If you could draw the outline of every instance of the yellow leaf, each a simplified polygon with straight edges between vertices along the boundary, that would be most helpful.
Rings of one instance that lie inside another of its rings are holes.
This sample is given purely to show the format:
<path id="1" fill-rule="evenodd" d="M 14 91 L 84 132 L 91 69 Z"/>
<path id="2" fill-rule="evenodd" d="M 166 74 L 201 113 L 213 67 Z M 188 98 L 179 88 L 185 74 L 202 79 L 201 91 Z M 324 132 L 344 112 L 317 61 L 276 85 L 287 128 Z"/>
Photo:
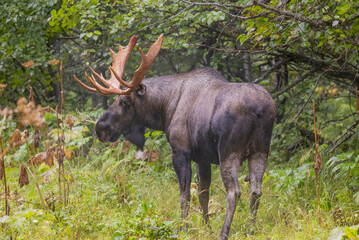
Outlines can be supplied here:
<path id="1" fill-rule="evenodd" d="M 72 151 L 68 150 L 69 149 L 64 149 L 65 155 L 66 158 L 71 159 L 72 159 Z"/>

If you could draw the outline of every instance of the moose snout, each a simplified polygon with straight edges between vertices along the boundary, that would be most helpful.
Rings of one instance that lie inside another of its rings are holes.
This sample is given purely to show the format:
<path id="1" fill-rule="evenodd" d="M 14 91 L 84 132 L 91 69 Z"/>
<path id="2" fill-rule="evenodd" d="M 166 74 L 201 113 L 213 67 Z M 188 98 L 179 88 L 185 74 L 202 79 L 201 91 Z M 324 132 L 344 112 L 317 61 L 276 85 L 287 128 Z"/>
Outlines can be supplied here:
<path id="1" fill-rule="evenodd" d="M 111 137 L 113 132 L 114 132 L 111 126 L 105 122 L 101 121 L 98 121 L 96 124 L 96 132 L 97 136 L 101 142 L 105 142 L 109 141 Z"/>

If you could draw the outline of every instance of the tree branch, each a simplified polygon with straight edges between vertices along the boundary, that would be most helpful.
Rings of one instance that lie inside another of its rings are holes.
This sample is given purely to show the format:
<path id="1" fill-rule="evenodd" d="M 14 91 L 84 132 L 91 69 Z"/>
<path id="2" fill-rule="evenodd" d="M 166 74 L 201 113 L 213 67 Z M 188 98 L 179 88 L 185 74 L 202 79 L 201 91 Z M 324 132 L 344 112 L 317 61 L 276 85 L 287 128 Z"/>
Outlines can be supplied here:
<path id="1" fill-rule="evenodd" d="M 302 112 L 309 101 L 309 100 L 314 92 L 319 83 L 319 81 L 322 76 L 325 72 L 324 72 L 320 74 L 317 79 L 314 87 L 309 95 L 307 99 L 299 111 L 293 119 L 293 122 L 297 122 L 296 121 Z"/>
<path id="2" fill-rule="evenodd" d="M 286 57 L 290 58 L 290 61 L 303 64 L 310 65 L 313 67 L 315 67 L 318 71 L 321 70 L 325 71 L 325 75 L 327 76 L 334 77 L 342 79 L 347 79 L 351 81 L 356 80 L 359 86 L 359 78 L 356 77 L 357 75 L 356 71 L 344 70 L 341 69 L 332 65 L 334 64 L 333 60 L 329 60 L 315 59 L 296 53 L 294 53 L 282 50 L 278 50 L 278 52 L 269 52 L 268 55 L 272 55 L 278 57 Z"/>
<path id="3" fill-rule="evenodd" d="M 287 63 L 290 60 L 286 58 L 283 59 L 277 62 L 268 70 L 264 73 L 261 77 L 254 80 L 253 83 L 257 83 L 256 84 L 262 81 L 271 73 L 283 64 Z"/>
<path id="4" fill-rule="evenodd" d="M 358 113 L 355 112 L 342 118 L 338 119 L 329 120 L 324 123 L 323 122 L 323 127 L 321 128 L 325 128 L 329 123 L 336 122 L 341 122 L 348 118 L 349 118 L 358 114 Z"/>
<path id="5" fill-rule="evenodd" d="M 347 129 L 345 133 L 340 136 L 333 144 L 334 145 L 330 151 L 328 152 L 332 152 L 342 144 L 350 138 L 354 134 L 353 130 L 359 125 L 359 120 L 357 120 Z M 341 139 L 343 140 L 340 140 Z"/>
<path id="6" fill-rule="evenodd" d="M 308 77 L 313 74 L 316 70 L 314 67 L 313 69 L 312 69 L 290 85 L 288 86 L 284 89 L 278 92 L 274 97 L 275 98 L 277 98 L 282 94 L 292 88 L 298 84 L 302 82 Z"/>
<path id="7" fill-rule="evenodd" d="M 277 13 L 281 15 L 292 17 L 295 19 L 299 20 L 299 21 L 308 23 L 314 26 L 316 26 L 324 24 L 325 23 L 321 20 L 315 21 L 308 18 L 301 16 L 303 15 L 298 15 L 295 13 L 290 12 L 286 11 L 280 10 L 274 7 L 272 7 L 261 2 L 257 0 L 253 0 L 253 4 L 256 5 L 260 6 L 273 12 Z"/>
<path id="8" fill-rule="evenodd" d="M 267 52 L 264 50 L 256 50 L 256 51 L 244 49 L 234 50 L 230 49 L 218 48 L 210 46 L 203 44 L 187 44 L 190 46 L 196 46 L 203 47 L 214 50 L 219 51 L 231 53 L 249 53 L 254 54 L 263 53 Z"/>
<path id="9" fill-rule="evenodd" d="M 244 20 L 245 20 L 262 17 L 267 15 L 271 13 L 272 12 L 264 12 L 257 15 L 247 17 L 243 16 L 240 16 L 238 12 L 238 14 L 233 14 L 228 11 L 224 10 L 224 8 L 230 8 L 241 9 L 241 10 L 252 7 L 254 5 L 252 4 L 248 4 L 243 6 L 239 6 L 227 4 L 223 4 L 206 2 L 205 3 L 201 2 L 193 2 L 184 0 L 180 0 L 185 3 L 194 5 L 199 6 L 210 6 L 215 8 L 215 9 L 220 11 L 228 15 L 233 18 Z"/>
<path id="10" fill-rule="evenodd" d="M 192 4 L 200 6 L 206 6 L 219 7 L 226 8 L 231 7 L 229 8 L 243 9 L 254 6 L 252 5 L 254 4 L 249 4 L 242 6 L 227 4 L 223 4 L 207 2 L 203 3 L 204 2 L 194 2 L 183 0 L 180 1 L 187 3 L 188 4 Z"/>

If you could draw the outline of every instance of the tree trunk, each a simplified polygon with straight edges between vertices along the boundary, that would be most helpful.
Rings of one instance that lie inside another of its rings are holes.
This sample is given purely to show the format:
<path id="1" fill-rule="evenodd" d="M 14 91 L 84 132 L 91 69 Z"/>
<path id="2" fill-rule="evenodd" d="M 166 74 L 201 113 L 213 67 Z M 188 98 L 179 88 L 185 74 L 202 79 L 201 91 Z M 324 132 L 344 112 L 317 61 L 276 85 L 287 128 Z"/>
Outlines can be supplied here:
<path id="1" fill-rule="evenodd" d="M 53 81 L 52 81 L 51 85 L 53 89 L 53 90 L 51 93 L 51 95 L 55 96 L 55 100 L 58 105 L 62 104 L 61 103 L 61 88 L 59 79 L 57 75 L 57 71 L 49 64 L 47 65 L 48 71 L 49 73 Z M 57 60 L 60 56 L 61 39 L 55 39 L 53 42 L 52 47 L 51 44 L 49 48 L 54 49 L 55 49 L 54 56 Z"/>
<path id="2" fill-rule="evenodd" d="M 251 57 L 249 53 L 245 53 L 243 57 L 243 66 L 244 78 L 246 82 L 250 82 L 252 80 L 252 76 L 251 71 L 252 70 L 251 65 Z"/>
<path id="3" fill-rule="evenodd" d="M 276 90 L 279 91 L 280 91 L 282 87 L 288 86 L 288 70 L 287 65 L 286 63 L 282 65 L 279 71 L 274 73 L 274 79 L 276 83 Z M 284 116 L 285 110 L 285 106 L 287 99 L 287 97 L 284 97 L 282 100 L 278 101 L 279 104 L 278 111 L 276 120 L 278 124 L 279 123 L 281 122 Z M 277 60 L 273 60 L 273 64 L 275 64 Z"/>

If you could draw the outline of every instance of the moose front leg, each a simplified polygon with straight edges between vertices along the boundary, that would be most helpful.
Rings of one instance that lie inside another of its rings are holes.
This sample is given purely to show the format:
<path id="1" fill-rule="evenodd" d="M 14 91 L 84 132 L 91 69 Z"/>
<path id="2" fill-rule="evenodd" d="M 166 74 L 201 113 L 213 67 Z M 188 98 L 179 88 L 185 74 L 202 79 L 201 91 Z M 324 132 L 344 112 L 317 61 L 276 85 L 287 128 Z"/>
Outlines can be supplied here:
<path id="1" fill-rule="evenodd" d="M 181 213 L 181 217 L 183 221 L 186 217 L 187 219 L 188 214 L 190 199 L 190 189 L 192 172 L 190 158 L 189 160 L 188 155 L 183 153 L 184 152 L 173 151 L 172 156 L 172 164 L 177 176 L 180 188 L 180 197 Z M 186 224 L 183 226 L 186 228 Z"/>

